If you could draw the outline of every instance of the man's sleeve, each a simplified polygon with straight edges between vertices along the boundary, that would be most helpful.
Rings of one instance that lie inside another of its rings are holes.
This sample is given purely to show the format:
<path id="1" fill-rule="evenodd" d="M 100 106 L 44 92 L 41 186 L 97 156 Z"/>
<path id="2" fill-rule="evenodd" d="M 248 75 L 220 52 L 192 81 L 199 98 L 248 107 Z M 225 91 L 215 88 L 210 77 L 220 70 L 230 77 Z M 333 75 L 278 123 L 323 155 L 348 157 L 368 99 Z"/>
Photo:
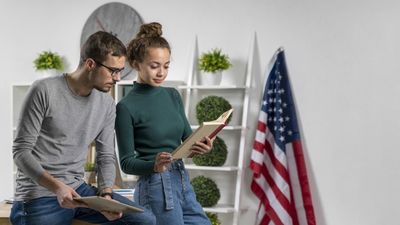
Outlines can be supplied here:
<path id="1" fill-rule="evenodd" d="M 13 144 L 13 159 L 19 169 L 30 178 L 37 183 L 45 171 L 44 169 L 32 154 L 33 148 L 39 135 L 43 119 L 48 108 L 48 100 L 44 84 L 40 84 L 35 82 L 29 90 L 22 105 L 17 127 L 16 134 Z"/>
<path id="2" fill-rule="evenodd" d="M 115 112 L 115 104 L 116 103 L 112 102 L 107 116 L 105 120 L 103 129 L 99 134 L 96 139 L 96 154 L 97 152 L 96 160 L 98 168 L 97 167 L 98 177 L 98 186 L 99 190 L 106 188 L 110 188 L 114 185 L 116 170 L 116 159 L 114 141 Z"/>

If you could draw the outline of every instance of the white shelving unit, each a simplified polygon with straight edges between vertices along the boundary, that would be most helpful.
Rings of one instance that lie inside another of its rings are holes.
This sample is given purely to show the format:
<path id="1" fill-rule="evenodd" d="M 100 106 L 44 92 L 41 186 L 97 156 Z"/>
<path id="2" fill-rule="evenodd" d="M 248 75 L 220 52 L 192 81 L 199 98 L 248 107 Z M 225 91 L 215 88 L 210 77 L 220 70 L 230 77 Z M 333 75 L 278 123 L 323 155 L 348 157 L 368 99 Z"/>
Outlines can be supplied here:
<path id="1" fill-rule="evenodd" d="M 244 76 L 243 83 L 224 85 L 225 84 L 208 86 L 198 84 L 197 77 L 200 75 L 197 68 L 197 64 L 199 55 L 197 40 L 196 38 L 194 45 L 191 64 L 189 68 L 189 73 L 186 86 L 177 86 L 181 91 L 185 107 L 185 112 L 191 125 L 192 129 L 196 129 L 199 125 L 196 118 L 195 105 L 202 99 L 207 96 L 213 95 L 220 96 L 228 100 L 234 109 L 233 115 L 229 125 L 225 127 L 218 136 L 224 140 L 228 148 L 228 154 L 227 159 L 224 165 L 220 167 L 200 166 L 195 166 L 189 158 L 185 160 L 186 167 L 189 171 L 191 177 L 195 177 L 201 175 L 211 178 L 215 181 L 221 193 L 221 198 L 215 207 L 208 207 L 203 209 L 207 212 L 217 213 L 222 225 L 238 225 L 239 217 L 241 212 L 240 203 L 241 192 L 243 177 L 243 169 L 247 127 L 247 121 L 249 102 L 249 94 L 251 82 L 251 75 L 253 62 L 254 42 L 254 38 L 250 45 L 249 58 L 248 56 L 247 67 Z"/>
<path id="2" fill-rule="evenodd" d="M 14 140 L 15 136 L 20 111 L 25 97 L 31 85 L 31 83 L 16 83 L 12 85 L 12 130 L 13 138 Z M 13 170 L 13 176 L 14 180 L 13 184 L 14 184 L 13 190 L 15 190 L 16 185 L 15 180 L 16 180 L 17 168 L 15 164 L 14 163 Z"/>

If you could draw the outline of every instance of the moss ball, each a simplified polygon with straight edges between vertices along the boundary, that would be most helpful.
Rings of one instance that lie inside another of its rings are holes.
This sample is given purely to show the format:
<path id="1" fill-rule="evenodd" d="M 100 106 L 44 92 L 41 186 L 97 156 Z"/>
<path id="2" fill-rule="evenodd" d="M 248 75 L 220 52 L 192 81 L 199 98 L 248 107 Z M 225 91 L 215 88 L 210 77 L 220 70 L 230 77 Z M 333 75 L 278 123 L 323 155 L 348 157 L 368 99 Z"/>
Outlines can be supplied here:
<path id="1" fill-rule="evenodd" d="M 213 143 L 213 147 L 209 153 L 207 154 L 194 156 L 193 159 L 194 164 L 198 165 L 199 166 L 223 166 L 227 158 L 228 150 L 227 152 L 227 147 L 223 139 L 222 139 L 217 136 Z"/>
<path id="2" fill-rule="evenodd" d="M 220 192 L 218 187 L 216 183 L 211 179 L 204 176 L 197 176 L 191 180 L 191 185 L 193 186 L 194 192 L 195 192 L 197 201 L 201 204 L 202 207 L 211 207 L 215 205 L 216 205 L 220 198 Z"/>
<path id="3" fill-rule="evenodd" d="M 215 120 L 223 113 L 227 111 L 232 108 L 231 104 L 224 98 L 219 96 L 208 96 L 199 101 L 196 106 L 196 115 L 199 125 L 203 122 Z M 231 119 L 232 115 L 228 118 L 227 123 L 229 123 L 230 119 Z"/>

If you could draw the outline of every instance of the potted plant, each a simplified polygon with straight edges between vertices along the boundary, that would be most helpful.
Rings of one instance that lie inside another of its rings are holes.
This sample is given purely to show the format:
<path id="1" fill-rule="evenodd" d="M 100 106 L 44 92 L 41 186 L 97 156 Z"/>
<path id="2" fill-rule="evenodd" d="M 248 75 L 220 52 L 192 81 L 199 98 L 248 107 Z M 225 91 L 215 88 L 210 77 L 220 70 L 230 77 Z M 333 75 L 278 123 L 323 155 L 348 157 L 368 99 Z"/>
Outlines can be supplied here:
<path id="1" fill-rule="evenodd" d="M 199 166 L 222 166 L 225 162 L 227 158 L 227 147 L 223 139 L 217 136 L 213 143 L 213 145 L 212 149 L 209 153 L 202 155 L 197 155 L 193 157 L 193 163 Z"/>
<path id="2" fill-rule="evenodd" d="M 91 162 L 86 162 L 84 166 L 84 178 L 85 182 L 89 184 L 96 183 L 96 178 L 95 163 Z"/>
<path id="3" fill-rule="evenodd" d="M 47 72 L 46 75 L 53 74 L 54 74 L 58 71 L 62 71 L 64 68 L 64 64 L 62 59 L 61 56 L 54 52 L 50 51 L 44 51 L 39 54 L 37 58 L 33 61 L 35 69 L 38 71 Z"/>
<path id="4" fill-rule="evenodd" d="M 211 225 L 221 225 L 221 223 L 219 219 L 217 214 L 215 213 L 206 212 L 206 214 L 209 219 L 211 223 Z"/>
<path id="5" fill-rule="evenodd" d="M 215 205 L 216 205 L 220 198 L 220 191 L 216 183 L 211 179 L 204 176 L 197 176 L 191 180 L 191 184 L 196 195 L 196 200 L 200 203 L 202 207 L 211 207 Z"/>
<path id="6" fill-rule="evenodd" d="M 221 114 L 232 108 L 231 104 L 225 98 L 218 96 L 211 95 L 204 98 L 196 104 L 196 115 L 199 125 L 203 122 L 210 121 L 217 119 Z M 228 117 L 227 123 L 229 123 L 232 117 L 233 113 L 232 114 L 229 118 Z"/>
<path id="7" fill-rule="evenodd" d="M 198 77 L 199 84 L 214 85 L 219 85 L 221 81 L 222 77 L 222 71 L 229 69 L 232 65 L 228 56 L 228 55 L 222 53 L 222 49 L 215 48 L 207 52 L 202 53 L 199 59 L 199 69 L 201 73 Z"/>

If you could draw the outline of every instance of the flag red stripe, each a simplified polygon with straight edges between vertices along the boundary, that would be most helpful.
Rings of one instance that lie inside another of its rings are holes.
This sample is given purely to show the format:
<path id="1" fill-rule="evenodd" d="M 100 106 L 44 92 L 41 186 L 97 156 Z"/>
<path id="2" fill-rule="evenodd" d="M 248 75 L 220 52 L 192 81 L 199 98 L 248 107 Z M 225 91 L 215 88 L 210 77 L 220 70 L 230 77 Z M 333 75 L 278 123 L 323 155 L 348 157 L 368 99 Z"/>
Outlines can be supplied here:
<path id="1" fill-rule="evenodd" d="M 253 149 L 261 153 L 263 153 L 265 145 L 264 144 L 257 141 L 255 141 L 253 147 Z"/>
<path id="2" fill-rule="evenodd" d="M 267 153 L 270 159 L 272 164 L 276 169 L 283 179 L 284 179 L 288 184 L 290 179 L 287 172 L 286 165 L 283 165 L 275 156 L 274 151 L 270 145 L 274 143 L 270 143 L 266 138 L 265 143 L 265 150 Z M 275 151 L 282 151 L 279 149 L 275 149 Z"/>
<path id="3" fill-rule="evenodd" d="M 265 216 L 267 216 L 273 221 L 275 225 L 284 225 L 275 211 L 271 206 L 268 199 L 263 190 L 255 181 L 254 178 L 251 185 L 251 188 L 253 192 L 259 198 L 261 202 L 264 206 L 265 210 Z"/>
<path id="4" fill-rule="evenodd" d="M 289 181 L 289 177 L 287 171 L 286 173 L 286 168 L 275 156 L 271 147 L 271 145 L 268 140 L 265 140 L 265 144 L 263 144 L 257 141 L 254 141 L 254 145 L 253 149 L 263 154 L 265 150 L 268 155 L 270 159 L 272 164 L 285 181 L 287 182 Z M 253 161 L 251 161 L 250 168 L 252 168 L 254 173 L 255 173 L 259 174 L 261 169 L 262 165 Z"/>
<path id="5" fill-rule="evenodd" d="M 258 177 L 259 177 L 261 169 L 261 165 L 255 162 L 256 161 L 251 161 L 250 163 L 250 167 L 253 171 L 253 176 L 257 178 Z"/>
<path id="6" fill-rule="evenodd" d="M 255 175 L 258 177 L 258 176 L 260 173 L 262 164 L 259 163 L 252 160 L 251 159 L 250 166 L 250 167 Z M 261 154 L 263 154 L 264 149 L 264 145 L 262 143 L 255 141 L 253 145 L 253 151 L 257 151 L 258 152 Z"/>
<path id="7" fill-rule="evenodd" d="M 265 164 L 264 164 L 262 168 L 262 175 L 264 176 L 273 192 L 275 196 L 282 206 L 287 212 L 290 215 L 292 212 L 290 201 L 282 192 L 281 189 L 283 189 L 283 187 L 278 187 L 274 179 L 273 179 L 268 171 L 268 169 Z M 286 173 L 288 172 L 286 171 L 285 171 Z"/>
<path id="8" fill-rule="evenodd" d="M 292 143 L 293 145 L 293 149 L 297 167 L 298 177 L 301 189 L 304 208 L 308 223 L 308 225 L 316 225 L 314 211 L 312 201 L 311 192 L 310 190 L 306 166 L 301 143 L 302 142 L 297 140 Z"/>
<path id="9" fill-rule="evenodd" d="M 257 214 L 258 212 L 257 218 L 259 221 L 259 225 L 267 225 L 269 224 L 271 220 L 265 212 L 264 206 L 263 208 L 262 205 L 263 207 L 261 200 L 259 206 L 258 210 Z M 261 220 L 259 220 L 260 216 L 260 214 L 259 216 L 261 209 L 263 212 L 262 211 L 263 218 L 262 216 Z"/>
<path id="10" fill-rule="evenodd" d="M 269 218 L 266 216 L 264 216 L 260 223 L 260 225 L 268 225 L 270 222 L 271 221 L 270 218 Z"/>
<path id="11" fill-rule="evenodd" d="M 291 207 L 290 205 L 291 210 L 290 214 L 292 218 L 293 224 L 293 225 L 297 225 L 301 224 L 299 222 L 298 216 L 296 210 L 296 201 L 294 197 L 293 188 L 291 180 L 289 180 L 290 191 L 291 199 Z"/>
<path id="12" fill-rule="evenodd" d="M 262 131 L 260 132 L 266 133 L 267 127 L 266 123 L 260 120 L 259 119 L 257 126 L 257 130 Z"/>

